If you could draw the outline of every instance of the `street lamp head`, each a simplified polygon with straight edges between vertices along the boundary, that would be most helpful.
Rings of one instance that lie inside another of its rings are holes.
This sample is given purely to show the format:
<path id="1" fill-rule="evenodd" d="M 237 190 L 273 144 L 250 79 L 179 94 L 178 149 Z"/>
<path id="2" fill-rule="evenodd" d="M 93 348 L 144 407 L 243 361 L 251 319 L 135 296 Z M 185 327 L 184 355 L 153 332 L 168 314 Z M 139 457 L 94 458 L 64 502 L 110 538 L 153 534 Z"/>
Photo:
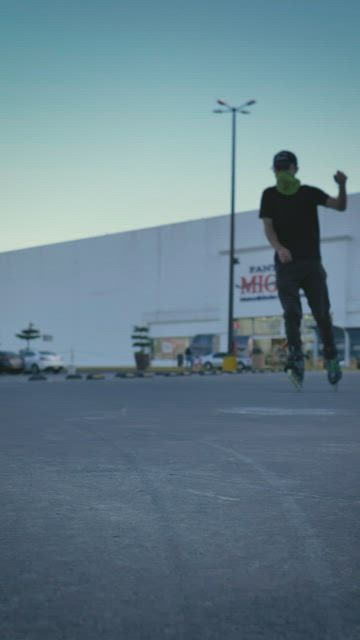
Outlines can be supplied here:
<path id="1" fill-rule="evenodd" d="M 225 113 L 225 111 L 220 109 L 217 109 L 213 110 L 213 113 L 221 113 L 219 114 Z"/>
<path id="2" fill-rule="evenodd" d="M 222 99 L 218 99 L 217 102 L 219 105 L 224 106 L 228 106 L 226 102 L 227 101 L 225 101 Z"/>
<path id="3" fill-rule="evenodd" d="M 246 105 L 246 106 L 250 106 L 256 104 L 256 100 L 251 100 L 247 102 Z"/>
<path id="4" fill-rule="evenodd" d="M 246 110 L 242 109 L 244 110 L 241 110 L 241 113 L 244 114 L 250 114 L 250 111 Z"/>

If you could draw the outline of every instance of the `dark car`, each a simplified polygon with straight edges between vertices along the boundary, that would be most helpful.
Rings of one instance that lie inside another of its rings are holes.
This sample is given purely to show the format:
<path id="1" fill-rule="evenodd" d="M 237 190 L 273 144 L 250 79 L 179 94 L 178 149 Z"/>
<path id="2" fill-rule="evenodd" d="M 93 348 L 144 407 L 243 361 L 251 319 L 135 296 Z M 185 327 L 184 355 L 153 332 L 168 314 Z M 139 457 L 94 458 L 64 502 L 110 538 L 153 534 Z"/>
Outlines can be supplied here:
<path id="1" fill-rule="evenodd" d="M 0 351 L 0 373 L 20 373 L 24 371 L 24 361 L 22 357 L 17 354 L 13 352 L 7 351 Z"/>

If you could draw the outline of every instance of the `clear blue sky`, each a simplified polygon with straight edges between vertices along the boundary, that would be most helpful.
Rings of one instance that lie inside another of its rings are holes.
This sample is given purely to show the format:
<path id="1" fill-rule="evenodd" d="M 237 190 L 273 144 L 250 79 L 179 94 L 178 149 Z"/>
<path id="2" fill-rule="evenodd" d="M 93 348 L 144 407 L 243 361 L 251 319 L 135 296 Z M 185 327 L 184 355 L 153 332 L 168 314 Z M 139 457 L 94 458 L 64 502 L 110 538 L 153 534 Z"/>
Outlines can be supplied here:
<path id="1" fill-rule="evenodd" d="M 349 192 L 360 191 L 359 155 L 360 151 L 359 114 L 360 83 L 359 64 L 360 1 L 347 0 L 343 3 L 327 0 L 221 0 L 126 0 L 0 0 L 1 120 L 1 224 L 0 251 L 225 214 L 230 208 L 230 116 L 211 113 L 220 97 L 235 105 L 250 99 L 258 100 L 250 116 L 238 116 L 237 211 L 257 209 L 262 189 L 274 182 L 270 167 L 273 154 L 283 148 L 294 150 L 299 158 L 301 180 L 321 187 L 332 195 L 337 191 L 332 176 L 337 168 L 349 173 Z"/>

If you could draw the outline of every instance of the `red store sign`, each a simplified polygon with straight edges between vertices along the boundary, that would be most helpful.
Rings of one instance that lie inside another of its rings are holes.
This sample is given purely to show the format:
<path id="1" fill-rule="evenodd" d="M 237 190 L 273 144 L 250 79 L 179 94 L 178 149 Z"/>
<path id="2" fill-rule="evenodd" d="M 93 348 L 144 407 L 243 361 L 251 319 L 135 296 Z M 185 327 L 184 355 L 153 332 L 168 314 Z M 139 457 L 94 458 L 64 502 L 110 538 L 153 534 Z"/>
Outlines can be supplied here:
<path id="1" fill-rule="evenodd" d="M 250 266 L 248 274 L 240 276 L 240 283 L 235 285 L 240 291 L 240 301 L 248 301 L 272 299 L 277 298 L 277 292 L 276 277 L 274 265 L 266 265 Z"/>

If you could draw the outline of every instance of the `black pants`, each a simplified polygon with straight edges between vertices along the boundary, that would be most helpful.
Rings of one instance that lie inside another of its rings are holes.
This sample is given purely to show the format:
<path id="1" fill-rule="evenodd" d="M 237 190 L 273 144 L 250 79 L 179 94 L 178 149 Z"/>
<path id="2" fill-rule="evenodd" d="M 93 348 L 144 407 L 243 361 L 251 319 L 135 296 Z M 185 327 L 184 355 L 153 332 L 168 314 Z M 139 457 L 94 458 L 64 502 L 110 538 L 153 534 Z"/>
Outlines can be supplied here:
<path id="1" fill-rule="evenodd" d="M 300 290 L 303 289 L 314 318 L 317 324 L 324 347 L 324 355 L 328 358 L 335 358 L 337 353 L 334 341 L 332 322 L 330 314 L 330 304 L 326 279 L 327 275 L 319 259 L 307 259 L 276 265 L 276 273 L 279 298 L 284 311 L 285 329 L 289 347 L 293 347 L 296 350 L 301 350 L 301 329 L 302 309 L 300 295 Z"/>

